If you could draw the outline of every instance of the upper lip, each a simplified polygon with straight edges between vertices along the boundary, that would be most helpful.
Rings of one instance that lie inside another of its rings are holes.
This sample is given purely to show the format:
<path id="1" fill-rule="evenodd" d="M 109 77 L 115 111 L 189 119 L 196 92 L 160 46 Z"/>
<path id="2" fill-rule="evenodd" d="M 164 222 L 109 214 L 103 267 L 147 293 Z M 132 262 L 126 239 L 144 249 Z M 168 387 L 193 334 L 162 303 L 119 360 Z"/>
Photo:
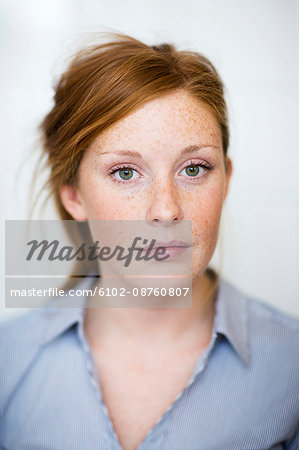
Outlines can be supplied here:
<path id="1" fill-rule="evenodd" d="M 152 248 L 165 247 L 191 247 L 189 246 L 191 245 L 186 242 L 181 241 L 177 240 L 173 240 L 168 242 L 157 241 Z M 143 248 L 145 249 L 145 250 L 149 248 L 149 246 L 147 246 Z"/>

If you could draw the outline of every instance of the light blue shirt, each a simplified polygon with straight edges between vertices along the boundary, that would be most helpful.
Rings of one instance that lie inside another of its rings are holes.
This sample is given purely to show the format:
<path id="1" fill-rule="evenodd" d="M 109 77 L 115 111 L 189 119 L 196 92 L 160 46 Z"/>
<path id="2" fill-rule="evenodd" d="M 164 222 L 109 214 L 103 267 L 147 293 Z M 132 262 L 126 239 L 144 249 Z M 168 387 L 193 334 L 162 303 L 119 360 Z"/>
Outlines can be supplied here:
<path id="1" fill-rule="evenodd" d="M 249 297 L 221 278 L 216 301 L 216 313 L 212 335 L 209 345 L 200 357 L 187 385 L 156 423 L 139 446 L 137 450 L 226 450 L 299 449 L 299 321 L 255 299 Z M 0 380 L 0 443 L 3 449 L 16 450 L 116 450 L 121 448 L 106 407 L 102 398 L 96 369 L 90 347 L 84 335 L 82 324 L 84 309 L 84 302 L 80 308 L 47 308 L 32 310 L 1 325 Z"/>

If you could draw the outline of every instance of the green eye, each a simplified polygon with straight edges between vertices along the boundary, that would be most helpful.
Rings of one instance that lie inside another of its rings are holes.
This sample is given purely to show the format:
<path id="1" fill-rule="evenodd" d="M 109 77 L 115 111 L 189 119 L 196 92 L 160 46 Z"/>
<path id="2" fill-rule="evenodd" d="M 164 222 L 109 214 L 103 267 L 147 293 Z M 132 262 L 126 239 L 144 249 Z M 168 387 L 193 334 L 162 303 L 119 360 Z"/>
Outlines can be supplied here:
<path id="1" fill-rule="evenodd" d="M 128 166 L 119 166 L 114 169 L 111 170 L 107 173 L 112 176 L 114 180 L 120 183 L 122 183 L 126 181 L 132 181 L 139 178 L 140 176 L 137 170 L 132 168 Z"/>
<path id="2" fill-rule="evenodd" d="M 187 175 L 192 177 L 198 175 L 199 171 L 199 166 L 197 165 L 191 165 L 193 166 L 189 166 L 185 168 L 186 172 Z"/>
<path id="3" fill-rule="evenodd" d="M 118 172 L 121 179 L 126 180 L 128 180 L 132 178 L 133 174 L 133 170 L 131 169 L 120 169 Z"/>

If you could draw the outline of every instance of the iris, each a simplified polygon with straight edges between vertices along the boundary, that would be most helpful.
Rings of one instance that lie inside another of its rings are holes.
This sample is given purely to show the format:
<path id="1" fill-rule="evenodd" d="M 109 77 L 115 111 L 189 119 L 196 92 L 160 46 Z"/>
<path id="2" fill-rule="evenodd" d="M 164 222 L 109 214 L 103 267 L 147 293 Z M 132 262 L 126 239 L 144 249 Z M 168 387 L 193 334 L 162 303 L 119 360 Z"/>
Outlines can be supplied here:
<path id="1" fill-rule="evenodd" d="M 189 166 L 185 169 L 188 176 L 194 176 L 198 175 L 199 171 L 199 167 L 196 165 L 192 166 Z"/>
<path id="2" fill-rule="evenodd" d="M 122 179 L 127 180 L 132 178 L 133 174 L 133 170 L 131 169 L 122 169 L 118 171 L 119 173 L 119 175 Z"/>

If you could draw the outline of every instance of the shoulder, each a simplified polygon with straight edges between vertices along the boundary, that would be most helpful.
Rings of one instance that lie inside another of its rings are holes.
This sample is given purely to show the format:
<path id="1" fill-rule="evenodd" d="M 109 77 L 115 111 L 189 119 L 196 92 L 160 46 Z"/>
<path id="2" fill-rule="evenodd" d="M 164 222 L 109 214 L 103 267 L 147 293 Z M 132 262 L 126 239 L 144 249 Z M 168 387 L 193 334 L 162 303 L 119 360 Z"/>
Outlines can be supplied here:
<path id="1" fill-rule="evenodd" d="M 54 351 L 57 356 L 58 351 L 62 352 L 63 345 L 76 345 L 77 343 L 73 332 L 68 332 L 73 326 L 82 320 L 84 302 L 84 298 L 80 297 L 76 307 L 61 303 L 60 298 L 50 298 L 46 304 L 40 308 L 34 308 L 17 317 L 15 317 L 0 323 L 0 367 L 5 369 L 0 371 L 0 403 L 1 407 L 14 391 L 18 388 L 25 378 L 30 376 L 43 360 L 45 363 Z"/>
<path id="2" fill-rule="evenodd" d="M 28 372 L 34 363 L 53 329 L 53 326 L 57 327 L 58 322 L 61 321 L 60 312 L 54 309 L 42 309 L 31 310 L 17 317 L 12 318 L 4 322 L 0 323 L 0 365 L 2 369 L 0 372 L 0 405 L 5 405 L 10 396 L 28 374 Z"/>
<path id="3" fill-rule="evenodd" d="M 226 358 L 226 363 L 228 378 L 224 378 L 227 390 L 231 389 L 230 394 L 232 398 L 236 398 L 237 405 L 241 404 L 244 411 L 252 418 L 256 425 L 256 429 L 260 429 L 262 433 L 267 429 L 273 429 L 286 435 L 286 429 L 289 436 L 293 436 L 298 426 L 298 415 L 299 393 L 298 387 L 299 371 L 299 320 L 271 305 L 259 298 L 251 296 L 241 289 L 236 287 L 230 283 L 226 282 L 221 284 L 222 292 L 222 298 L 225 302 L 225 309 L 223 315 L 225 328 L 228 338 L 240 355 L 244 356 L 242 363 L 230 351 L 228 355 L 233 355 L 234 367 L 230 363 L 230 358 Z M 224 339 L 221 339 L 222 347 L 225 351 L 229 347 Z"/>
<path id="4" fill-rule="evenodd" d="M 14 386 L 16 386 L 33 358 L 38 346 L 39 340 L 37 334 L 38 325 L 39 323 L 38 316 L 35 311 L 29 311 L 19 316 L 0 323 L 0 364 L 2 368 L 0 375 L 0 383 L 1 387 L 0 394 L 0 404 L 4 406 L 9 397 Z"/>
<path id="5" fill-rule="evenodd" d="M 82 310 L 81 308 L 69 308 L 51 307 L 46 307 L 33 309 L 19 316 L 0 323 L 0 362 L 9 364 L 14 354 L 18 357 L 18 366 L 20 362 L 27 359 L 41 347 L 60 335 L 78 320 Z"/>
<path id="6" fill-rule="evenodd" d="M 35 344 L 39 343 L 46 325 L 49 321 L 49 314 L 47 314 L 42 310 L 30 310 L 16 317 L 11 318 L 5 321 L 0 323 L 0 333 L 1 357 L 3 357 L 3 352 L 7 353 L 14 348 L 17 347 L 21 350 L 23 348 L 30 347 Z"/>
<path id="7" fill-rule="evenodd" d="M 247 297 L 248 321 L 248 344 L 250 356 L 249 374 L 251 378 L 251 382 L 256 386 L 254 392 L 256 396 L 262 395 L 263 403 L 263 407 L 271 409 L 276 418 L 283 414 L 285 422 L 291 424 L 294 429 L 298 426 L 298 412 L 299 392 L 298 388 L 299 372 L 299 321 L 298 319 L 255 297 Z"/>
<path id="8" fill-rule="evenodd" d="M 5 373 L 9 375 L 10 379 L 14 379 L 16 372 L 20 372 L 32 358 L 41 344 L 49 319 L 46 314 L 45 314 L 40 311 L 31 310 L 17 317 L 11 318 L 4 322 L 0 323 L 0 366 L 5 368 Z"/>
<path id="9" fill-rule="evenodd" d="M 273 369 L 271 376 L 279 378 L 282 376 L 290 377 L 294 380 L 299 377 L 299 319 L 290 315 L 256 297 L 246 296 L 248 334 L 247 334 L 249 350 L 252 359 L 252 363 L 260 367 L 263 366 L 266 370 Z"/>
<path id="10" fill-rule="evenodd" d="M 259 298 L 249 295 L 243 290 L 222 278 L 219 288 L 219 313 L 220 330 L 226 332 L 227 336 L 247 362 L 251 359 L 252 367 L 258 367 L 267 361 L 267 367 L 273 366 L 278 366 L 282 364 L 296 370 L 299 370 L 299 320 L 271 305 Z"/>
<path id="11" fill-rule="evenodd" d="M 299 377 L 299 320 L 258 298 L 248 295 L 242 290 L 225 281 L 221 286 L 222 290 L 222 297 L 225 301 L 224 322 L 228 337 L 243 358 L 246 364 L 238 364 L 236 368 L 235 377 L 240 369 L 242 382 L 252 399 L 263 399 L 264 408 L 268 405 L 279 416 L 282 406 L 291 421 L 298 417 L 298 411 L 295 406 L 299 401 L 298 381 Z"/>
<path id="12" fill-rule="evenodd" d="M 251 295 L 227 280 L 222 278 L 220 285 L 221 294 L 226 300 L 226 304 L 230 304 L 229 313 L 235 315 L 239 318 L 244 315 L 246 324 L 245 325 L 248 329 L 249 334 L 257 333 L 259 335 L 270 336 L 279 334 L 283 334 L 282 339 L 288 340 L 288 338 L 298 337 L 299 329 L 299 317 L 296 317 L 289 314 L 260 298 Z"/>
<path id="13" fill-rule="evenodd" d="M 0 323 L 0 349 L 1 360 L 5 359 L 5 355 L 10 353 L 14 348 L 18 347 L 20 351 L 30 346 L 38 340 L 38 336 L 42 329 L 40 322 L 44 320 L 40 318 L 40 315 L 35 311 L 28 311 L 16 317 L 12 318 Z"/>
<path id="14" fill-rule="evenodd" d="M 299 338 L 299 318 L 294 317 L 273 306 L 258 298 L 254 297 L 246 296 L 247 304 L 248 318 L 250 325 L 250 329 L 262 336 L 272 337 L 274 339 L 278 337 L 284 342 L 287 343 L 291 338 L 291 343 L 294 343 L 293 338 Z"/>

